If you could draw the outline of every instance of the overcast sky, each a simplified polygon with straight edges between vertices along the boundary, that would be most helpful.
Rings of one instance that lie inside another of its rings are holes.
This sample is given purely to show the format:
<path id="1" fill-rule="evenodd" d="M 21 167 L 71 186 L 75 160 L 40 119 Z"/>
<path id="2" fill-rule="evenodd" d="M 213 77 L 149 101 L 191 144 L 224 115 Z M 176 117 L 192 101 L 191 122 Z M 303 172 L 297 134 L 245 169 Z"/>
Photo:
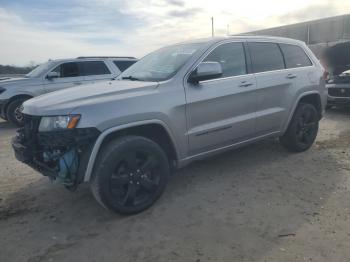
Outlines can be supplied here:
<path id="1" fill-rule="evenodd" d="M 215 35 L 223 35 L 227 34 L 227 24 L 231 34 L 272 27 L 292 23 L 350 13 L 350 0 L 217 0 L 213 1 L 207 0 L 93 0 L 52 0 L 48 1 L 30 0 L 0 0 L 0 64 L 27 65 L 32 61 L 39 63 L 50 59 L 94 55 L 124 55 L 141 57 L 151 51 L 168 44 L 195 38 L 207 37 L 211 35 L 211 23 L 210 18 L 214 15 L 215 23 Z"/>

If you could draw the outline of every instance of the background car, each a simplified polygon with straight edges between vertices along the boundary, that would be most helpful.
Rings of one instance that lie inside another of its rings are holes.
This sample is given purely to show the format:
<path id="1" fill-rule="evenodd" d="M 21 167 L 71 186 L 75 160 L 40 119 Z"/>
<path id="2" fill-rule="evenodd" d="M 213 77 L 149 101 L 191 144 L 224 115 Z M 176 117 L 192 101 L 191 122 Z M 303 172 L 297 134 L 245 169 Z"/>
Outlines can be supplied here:
<path id="1" fill-rule="evenodd" d="M 330 75 L 329 79 L 327 80 L 328 98 L 327 107 L 329 108 L 336 105 L 341 106 L 350 106 L 350 66 L 346 67 L 348 68 L 344 68 L 339 71 L 334 75 Z M 346 69 L 346 71 L 342 70 Z"/>
<path id="2" fill-rule="evenodd" d="M 137 61 L 135 57 L 80 57 L 73 59 L 51 60 L 37 67 L 22 78 L 11 78 L 0 81 L 0 117 L 9 121 L 16 125 L 21 126 L 23 123 L 23 117 L 21 112 L 23 102 L 36 96 L 51 92 L 84 84 L 94 83 L 98 81 L 102 81 L 111 80 Z"/>

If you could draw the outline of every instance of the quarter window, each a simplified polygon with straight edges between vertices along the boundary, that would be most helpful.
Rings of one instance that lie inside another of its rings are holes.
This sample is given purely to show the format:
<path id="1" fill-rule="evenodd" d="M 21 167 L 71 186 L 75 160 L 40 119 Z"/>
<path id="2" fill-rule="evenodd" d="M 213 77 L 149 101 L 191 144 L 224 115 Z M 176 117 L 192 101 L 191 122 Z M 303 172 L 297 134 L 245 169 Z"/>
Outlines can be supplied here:
<path id="1" fill-rule="evenodd" d="M 286 67 L 289 68 L 295 68 L 300 67 L 311 66 L 312 64 L 310 60 L 301 47 L 293 45 L 287 44 L 279 44 L 283 53 L 285 59 Z"/>
<path id="2" fill-rule="evenodd" d="M 235 42 L 236 43 L 229 43 L 223 44 L 215 48 L 204 60 L 204 62 L 217 62 L 221 64 L 223 72 L 223 75 L 220 77 L 228 77 L 233 76 L 242 75 L 247 73 L 245 56 L 243 44 Z"/>
<path id="3" fill-rule="evenodd" d="M 76 77 L 81 76 L 81 73 L 79 69 L 78 63 L 74 62 L 66 62 L 68 63 L 64 63 L 56 67 L 53 71 L 58 73 L 60 78 L 69 77 Z"/>
<path id="4" fill-rule="evenodd" d="M 253 71 L 256 73 L 283 69 L 285 68 L 284 64 L 284 60 L 280 49 L 276 43 L 262 43 L 252 42 L 248 43 L 252 61 Z"/>
<path id="5" fill-rule="evenodd" d="M 85 76 L 96 75 L 100 75 L 111 74 L 111 73 L 104 62 L 102 61 L 87 61 L 85 62 L 81 62 L 83 69 L 83 75 Z"/>
<path id="6" fill-rule="evenodd" d="M 113 61 L 114 64 L 118 67 L 121 72 L 125 71 L 126 69 L 136 62 L 137 61 L 133 61 L 132 60 L 128 61 Z"/>

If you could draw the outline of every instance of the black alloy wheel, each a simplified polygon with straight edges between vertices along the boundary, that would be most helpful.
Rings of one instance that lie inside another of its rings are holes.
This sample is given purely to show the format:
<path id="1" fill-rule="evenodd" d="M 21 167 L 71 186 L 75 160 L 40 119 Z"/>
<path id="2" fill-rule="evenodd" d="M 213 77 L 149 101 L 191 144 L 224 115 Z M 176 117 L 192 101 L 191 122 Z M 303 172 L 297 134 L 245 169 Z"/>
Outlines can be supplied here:
<path id="1" fill-rule="evenodd" d="M 314 142 L 317 136 L 319 124 L 319 117 L 318 113 L 316 109 L 312 104 L 304 103 L 300 103 L 297 107 L 287 130 L 283 136 L 280 139 L 281 144 L 285 146 L 288 149 L 295 152 L 301 152 L 306 150 L 310 148 Z"/>
<path id="2" fill-rule="evenodd" d="M 170 171 L 168 158 L 160 146 L 154 142 L 146 138 L 138 136 L 127 136 L 116 139 L 107 144 L 102 150 L 95 164 L 94 174 L 91 185 L 93 193 L 98 202 L 105 207 L 118 213 L 127 214 L 134 214 L 143 211 L 152 205 L 160 196 L 163 192 L 168 181 Z"/>
<path id="3" fill-rule="evenodd" d="M 114 172 L 110 177 L 110 190 L 116 201 L 122 206 L 127 207 L 133 207 L 144 204 L 157 193 L 157 189 L 160 183 L 160 175 L 159 164 L 152 152 L 140 149 L 130 152 L 117 164 Z"/>
<path id="4" fill-rule="evenodd" d="M 297 134 L 297 140 L 301 145 L 305 146 L 309 145 L 313 141 L 315 137 L 315 132 L 317 135 L 318 126 L 317 128 L 318 123 L 318 119 L 315 110 L 309 107 L 305 108 L 304 109 L 304 110 L 300 116 L 298 118 L 297 126 L 296 130 Z"/>

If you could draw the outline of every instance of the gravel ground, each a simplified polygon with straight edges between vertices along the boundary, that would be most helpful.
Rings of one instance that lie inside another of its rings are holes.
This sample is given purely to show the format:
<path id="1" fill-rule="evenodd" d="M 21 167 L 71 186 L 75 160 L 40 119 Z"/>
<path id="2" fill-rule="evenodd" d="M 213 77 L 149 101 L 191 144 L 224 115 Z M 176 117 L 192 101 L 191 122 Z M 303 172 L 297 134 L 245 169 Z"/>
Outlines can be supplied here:
<path id="1" fill-rule="evenodd" d="M 55 184 L 51 184 L 47 179 L 15 160 L 9 142 L 16 130 L 8 124 L 0 121 L 0 261 L 26 261 L 30 262 L 49 261 L 147 261 L 151 262 L 186 261 L 200 262 L 207 261 L 284 261 L 350 261 L 350 159 L 350 126 L 349 122 L 350 110 L 331 110 L 322 121 L 316 144 L 306 153 L 292 154 L 283 149 L 276 140 L 268 140 L 197 163 L 179 171 L 172 179 L 164 195 L 152 208 L 136 216 L 120 216 L 105 210 L 97 204 L 90 193 L 88 186 L 82 186 L 74 194 Z"/>

